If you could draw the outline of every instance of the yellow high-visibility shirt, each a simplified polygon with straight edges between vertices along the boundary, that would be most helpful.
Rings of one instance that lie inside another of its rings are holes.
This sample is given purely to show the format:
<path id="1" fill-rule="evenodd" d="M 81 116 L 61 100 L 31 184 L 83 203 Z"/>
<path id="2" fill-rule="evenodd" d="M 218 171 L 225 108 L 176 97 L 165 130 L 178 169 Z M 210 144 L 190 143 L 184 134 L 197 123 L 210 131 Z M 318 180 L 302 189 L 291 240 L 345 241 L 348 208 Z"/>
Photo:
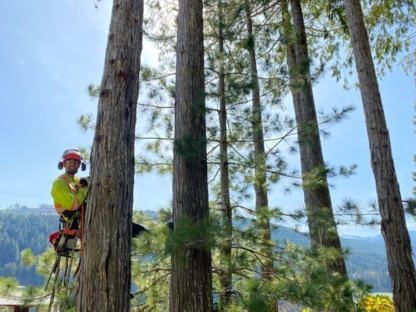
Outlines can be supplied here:
<path id="1" fill-rule="evenodd" d="M 80 187 L 80 179 L 77 177 L 72 178 L 71 176 L 65 173 L 61 175 L 56 179 L 54 180 L 51 191 L 51 195 L 54 201 L 54 206 L 58 214 L 62 214 L 66 210 L 73 211 L 78 209 L 82 204 L 85 199 L 88 192 L 88 187 Z"/>

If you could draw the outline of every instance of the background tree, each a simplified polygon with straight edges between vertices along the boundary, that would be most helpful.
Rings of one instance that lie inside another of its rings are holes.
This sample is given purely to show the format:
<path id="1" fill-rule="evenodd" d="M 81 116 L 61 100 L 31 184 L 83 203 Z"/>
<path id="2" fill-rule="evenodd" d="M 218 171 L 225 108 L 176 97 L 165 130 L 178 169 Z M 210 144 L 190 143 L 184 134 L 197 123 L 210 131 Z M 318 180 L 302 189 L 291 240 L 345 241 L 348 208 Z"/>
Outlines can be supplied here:
<path id="1" fill-rule="evenodd" d="M 381 219 L 381 231 L 385 242 L 390 276 L 392 283 L 393 297 L 396 311 L 410 311 L 416 308 L 416 273 L 412 255 L 412 248 L 404 214 L 402 199 L 394 165 L 388 128 L 386 122 L 380 93 L 374 66 L 366 28 L 361 7 L 360 0 L 345 0 L 344 2 L 359 83 L 365 118 L 371 158 L 371 163 L 376 185 L 376 189 Z"/>
<path id="2" fill-rule="evenodd" d="M 86 213 L 85 232 L 81 262 L 81 268 L 76 298 L 76 311 L 129 311 L 131 270 L 130 258 L 131 246 L 131 227 L 133 203 L 134 167 L 134 149 L 137 103 L 139 87 L 140 58 L 142 45 L 143 0 L 114 0 L 103 75 L 101 85 L 94 138 L 91 156 L 91 184 Z"/>
<path id="3" fill-rule="evenodd" d="M 267 155 L 265 151 L 262 113 L 263 109 L 261 104 L 259 80 L 257 66 L 255 36 L 253 29 L 252 9 L 249 1 L 245 0 L 244 7 L 246 16 L 247 32 L 247 44 L 249 60 L 251 92 L 252 112 L 252 131 L 254 150 L 254 172 L 255 208 L 257 216 L 257 222 L 259 237 L 263 242 L 264 247 L 260 252 L 265 256 L 260 265 L 262 278 L 267 279 L 271 279 L 273 270 L 272 247 L 268 245 L 271 239 L 271 233 L 270 220 L 268 212 L 269 207 L 268 198 L 267 182 L 266 163 Z M 273 311 L 277 308 L 275 307 L 270 310 Z"/>
<path id="4" fill-rule="evenodd" d="M 177 246 L 172 252 L 172 259 L 170 289 L 170 303 L 169 310 L 173 312 L 186 311 L 212 311 L 212 287 L 211 254 L 207 241 L 209 239 L 208 226 L 209 211 L 208 200 L 205 109 L 203 20 L 203 0 L 179 0 L 176 57 L 175 119 L 173 188 L 173 211 L 174 233 L 179 232 L 188 222 L 193 229 L 189 233 L 187 241 Z"/>
<path id="5" fill-rule="evenodd" d="M 326 263 L 328 270 L 346 276 L 347 272 L 332 207 L 332 203 L 327 180 L 327 172 L 324 161 L 313 94 L 310 70 L 311 59 L 309 58 L 308 47 L 302 9 L 300 0 L 289 0 L 290 5 L 295 41 L 292 48 L 292 43 L 288 42 L 288 61 L 291 79 L 296 81 L 291 85 L 293 93 L 300 95 L 293 95 L 295 113 L 298 129 L 298 139 L 303 180 L 303 187 L 304 197 L 307 214 L 309 231 L 312 245 L 316 247 L 321 246 L 334 249 L 335 253 L 334 260 Z M 310 176 L 319 176 L 320 183 L 316 184 L 310 181 Z M 290 27 L 286 26 L 286 32 Z M 288 38 L 292 35 L 287 33 Z"/>
<path id="6" fill-rule="evenodd" d="M 220 263 L 219 278 L 221 287 L 220 294 L 220 307 L 224 308 L 230 305 L 232 292 L 232 238 L 233 234 L 232 227 L 232 209 L 230 199 L 229 165 L 228 156 L 228 143 L 227 116 L 225 84 L 225 74 L 224 59 L 225 55 L 224 48 L 224 33 L 225 23 L 223 1 L 218 0 L 217 4 L 218 12 L 218 56 L 219 60 L 218 77 L 218 95 L 219 109 L 218 113 L 219 117 L 220 133 L 219 141 L 220 147 L 220 204 L 223 236 L 224 240 L 219 247 L 220 253 Z"/>

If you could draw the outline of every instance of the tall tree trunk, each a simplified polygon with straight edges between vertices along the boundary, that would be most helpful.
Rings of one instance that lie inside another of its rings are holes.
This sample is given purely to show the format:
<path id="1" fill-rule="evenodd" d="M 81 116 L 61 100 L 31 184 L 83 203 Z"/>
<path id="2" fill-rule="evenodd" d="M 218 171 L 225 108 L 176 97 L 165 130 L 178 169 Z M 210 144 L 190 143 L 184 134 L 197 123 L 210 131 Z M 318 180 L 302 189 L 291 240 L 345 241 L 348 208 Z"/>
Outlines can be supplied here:
<path id="1" fill-rule="evenodd" d="M 224 243 L 220 247 L 221 264 L 220 281 L 221 286 L 220 299 L 220 305 L 223 309 L 231 303 L 232 277 L 232 260 L 231 256 L 232 246 L 232 212 L 230 200 L 229 175 L 228 157 L 227 124 L 227 117 L 225 93 L 224 52 L 224 40 L 223 33 L 224 21 L 222 0 L 218 0 L 218 45 L 220 61 L 218 89 L 219 99 L 220 148 L 220 180 L 222 227 Z"/>
<path id="2" fill-rule="evenodd" d="M 192 222 L 197 230 L 209 216 L 207 176 L 206 135 L 204 80 L 203 12 L 203 5 L 202 0 L 179 0 L 177 42 L 176 85 L 175 94 L 175 113 L 173 193 L 173 219 L 176 231 L 180 224 L 185 219 Z M 197 246 L 190 238 L 187 243 L 172 252 L 171 278 L 170 285 L 170 305 L 169 310 L 173 312 L 192 311 L 212 311 L 212 287 L 211 254 L 210 249 L 206 246 Z"/>
<path id="3" fill-rule="evenodd" d="M 260 94 L 256 55 L 254 43 L 255 39 L 253 31 L 253 22 L 251 16 L 251 7 L 249 1 L 245 1 L 248 40 L 253 42 L 249 46 L 249 58 L 252 86 L 252 122 L 254 149 L 255 177 L 254 181 L 255 197 L 256 202 L 255 206 L 258 225 L 259 236 L 262 241 L 262 245 L 261 252 L 265 257 L 263 261 L 260 265 L 261 272 L 261 276 L 264 280 L 269 281 L 273 280 L 274 268 L 272 256 L 271 234 L 270 221 L 267 213 L 268 207 L 268 200 L 266 166 L 267 156 L 265 152 L 262 116 L 262 108 L 260 98 Z M 278 300 L 272 302 L 268 308 L 268 311 L 278 311 Z"/>
<path id="4" fill-rule="evenodd" d="M 332 272 L 337 272 L 343 275 L 347 275 L 345 261 L 342 255 L 342 249 L 333 212 L 330 194 L 327 181 L 315 106 L 310 75 L 309 57 L 303 15 L 301 5 L 299 0 L 290 0 L 291 13 L 293 21 L 293 30 L 297 39 L 293 48 L 290 44 L 288 47 L 288 63 L 290 68 L 292 85 L 294 81 L 299 86 L 300 90 L 292 89 L 292 93 L 299 92 L 300 99 L 297 94 L 294 98 L 295 115 L 298 128 L 298 137 L 301 162 L 301 169 L 304 182 L 303 192 L 308 219 L 308 223 L 312 246 L 322 246 L 336 249 L 339 254 L 335 261 L 326 264 L 326 268 Z M 320 186 L 309 187 L 308 184 L 307 174 L 317 169 L 323 182 Z"/>
<path id="5" fill-rule="evenodd" d="M 76 311 L 112 311 L 117 312 L 130 310 L 131 250 L 131 229 L 135 164 L 134 144 L 135 140 L 136 111 L 139 88 L 140 57 L 142 46 L 143 0 L 114 0 L 103 75 L 99 100 L 96 125 L 91 157 L 91 184 L 86 213 L 85 232 L 81 261 L 81 268 L 76 298 Z"/>
<path id="6" fill-rule="evenodd" d="M 375 179 L 378 202 L 381 218 L 381 230 L 386 246 L 389 273 L 392 284 L 393 297 L 396 311 L 410 311 L 416 308 L 416 275 L 415 268 L 412 258 L 412 251 L 410 239 L 406 224 L 400 190 L 396 175 L 391 148 L 390 140 L 371 52 L 367 33 L 359 0 L 344 0 L 345 7 L 359 82 L 365 117 L 370 150 L 372 168 Z"/>
<path id="7" fill-rule="evenodd" d="M 266 156 L 264 144 L 264 138 L 262 116 L 262 108 L 260 98 L 260 94 L 258 74 L 253 29 L 253 22 L 251 16 L 251 7 L 249 1 L 245 0 L 245 4 L 248 39 L 253 44 L 249 44 L 248 50 L 249 54 L 250 71 L 252 84 L 252 122 L 254 149 L 255 169 L 255 180 L 254 184 L 256 205 L 255 207 L 256 211 L 258 225 L 259 235 L 263 243 L 262 253 L 266 256 L 264 260 L 261 264 L 261 276 L 266 280 L 271 280 L 273 275 L 274 270 L 272 256 L 270 220 L 267 214 L 268 206 L 267 180 L 266 171 Z M 277 303 L 275 308 L 274 312 L 277 308 Z"/>

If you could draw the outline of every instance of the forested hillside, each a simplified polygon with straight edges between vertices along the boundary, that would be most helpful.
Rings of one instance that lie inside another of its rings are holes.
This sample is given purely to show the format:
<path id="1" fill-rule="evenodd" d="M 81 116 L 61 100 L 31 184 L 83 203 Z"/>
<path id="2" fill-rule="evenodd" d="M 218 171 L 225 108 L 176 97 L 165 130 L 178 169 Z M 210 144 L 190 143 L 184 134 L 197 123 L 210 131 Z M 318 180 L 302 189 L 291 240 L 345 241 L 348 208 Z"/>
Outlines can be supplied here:
<path id="1" fill-rule="evenodd" d="M 59 218 L 53 208 L 35 209 L 19 208 L 21 209 L 9 209 L 0 211 L 0 276 L 9 276 L 16 277 L 19 281 L 21 285 L 33 285 L 40 286 L 43 282 L 43 277 L 36 275 L 34 267 L 28 269 L 24 266 L 20 264 L 20 252 L 29 247 L 35 255 L 41 254 L 49 247 L 48 236 L 58 229 L 58 222 Z"/>
<path id="2" fill-rule="evenodd" d="M 58 217 L 52 208 L 26 209 L 15 209 L 0 210 L 0 276 L 17 278 L 22 286 L 33 285 L 40 286 L 43 282 L 43 277 L 37 275 L 34 267 L 28 269 L 20 264 L 20 252 L 26 248 L 30 248 L 35 255 L 39 255 L 49 248 L 48 235 L 58 229 Z M 383 241 L 381 237 L 355 238 L 342 238 L 342 246 L 350 248 L 351 252 L 346 263 L 350 278 L 356 279 L 360 278 L 373 285 L 376 292 L 387 292 L 391 290 Z M 280 227 L 273 231 L 273 239 L 281 242 L 288 240 L 300 245 L 308 245 L 308 236 L 287 227 Z M 152 218 L 157 218 L 154 211 L 145 211 Z M 244 223 L 235 222 L 240 227 L 244 227 Z M 414 242 L 416 233 L 411 233 Z"/>
<path id="3" fill-rule="evenodd" d="M 349 277 L 353 279 L 362 279 L 373 286 L 375 292 L 390 292 L 391 288 L 383 239 L 382 239 L 381 235 L 377 239 L 373 237 L 359 238 L 354 239 L 341 237 L 342 247 L 350 249 L 350 253 L 346 261 L 346 264 Z M 306 234 L 296 232 L 292 229 L 284 227 L 281 227 L 273 232 L 273 239 L 288 240 L 300 245 L 305 245 L 309 244 L 309 240 Z M 413 238 L 416 236 L 412 234 Z"/>

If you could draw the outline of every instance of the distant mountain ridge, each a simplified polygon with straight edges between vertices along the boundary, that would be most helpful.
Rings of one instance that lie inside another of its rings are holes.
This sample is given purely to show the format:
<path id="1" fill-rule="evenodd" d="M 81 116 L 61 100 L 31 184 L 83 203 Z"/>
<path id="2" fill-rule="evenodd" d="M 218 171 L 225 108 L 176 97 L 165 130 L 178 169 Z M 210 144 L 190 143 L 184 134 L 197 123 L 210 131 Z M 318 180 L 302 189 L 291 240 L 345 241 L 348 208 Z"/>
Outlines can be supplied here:
<path id="1" fill-rule="evenodd" d="M 384 240 L 381 234 L 377 234 L 379 235 L 371 236 L 363 236 L 345 235 L 341 236 L 344 238 L 358 240 L 362 240 L 372 242 L 376 242 L 380 241 L 383 242 Z M 409 235 L 412 243 L 413 245 L 413 242 L 416 242 L 416 231 L 409 231 Z"/>
<path id="2" fill-rule="evenodd" d="M 384 241 L 382 235 L 369 236 L 343 235 L 340 236 L 343 247 L 346 246 L 360 248 L 368 245 L 366 243 L 378 244 L 382 244 L 384 252 Z M 288 227 L 280 226 L 273 232 L 273 239 L 286 238 L 302 244 L 308 243 L 307 233 L 298 232 Z M 4 213 L 4 212 L 16 214 L 26 214 L 57 215 L 52 205 L 43 205 L 38 208 L 29 208 L 24 206 L 19 208 L 12 208 L 0 209 L 0 213 Z M 152 210 L 140 210 L 152 218 L 157 219 L 157 212 Z M 409 231 L 409 234 L 413 247 L 416 242 L 416 231 Z M 235 221 L 234 225 L 240 228 L 248 224 L 247 222 Z"/>
<path id="3" fill-rule="evenodd" d="M 48 246 L 48 235 L 57 230 L 59 218 L 52 205 L 43 205 L 42 207 L 36 208 L 21 207 L 17 208 L 0 209 L 0 276 L 13 276 L 18 278 L 21 285 L 33 285 L 41 283 L 40 279 L 36 279 L 34 270 L 28 271 L 20 266 L 20 251 L 37 243 L 35 254 L 43 252 Z M 355 279 L 360 278 L 374 286 L 374 291 L 381 292 L 391 291 L 390 281 L 388 273 L 384 241 L 381 235 L 365 237 L 347 235 L 349 236 L 341 236 L 342 247 L 349 249 L 350 253 L 346 260 L 347 268 L 350 278 Z M 280 226 L 271 233 L 274 240 L 282 242 L 288 240 L 299 245 L 309 245 L 308 233 L 301 233 L 289 227 Z M 249 220 L 236 220 L 233 225 L 241 229 L 249 224 Z M 142 212 L 157 220 L 157 211 L 146 210 Z M 410 230 L 409 235 L 414 246 L 416 240 L 416 232 Z M 34 241 L 33 235 L 37 237 Z"/>
<path id="4" fill-rule="evenodd" d="M 7 212 L 15 214 L 33 214 L 31 213 L 40 214 L 55 214 L 56 216 L 56 212 L 53 206 L 54 205 L 46 205 L 44 204 L 37 208 L 30 208 L 26 206 L 19 206 L 10 208 L 0 209 L 0 213 L 3 212 Z"/>

